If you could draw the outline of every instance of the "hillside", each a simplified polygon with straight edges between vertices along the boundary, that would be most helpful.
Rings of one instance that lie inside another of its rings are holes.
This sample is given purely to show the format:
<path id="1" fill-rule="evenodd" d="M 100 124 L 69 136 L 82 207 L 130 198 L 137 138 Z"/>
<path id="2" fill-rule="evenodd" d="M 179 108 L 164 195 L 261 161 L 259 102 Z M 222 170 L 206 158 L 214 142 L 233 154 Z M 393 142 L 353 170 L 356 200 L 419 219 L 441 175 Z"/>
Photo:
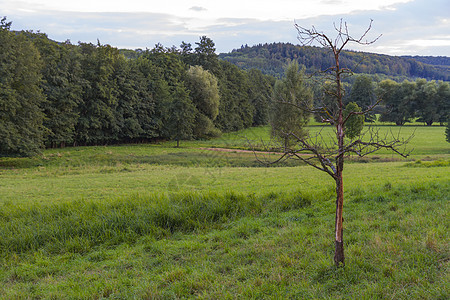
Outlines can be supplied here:
<path id="1" fill-rule="evenodd" d="M 431 65 L 445 67 L 449 68 L 450 66 L 450 57 L 444 56 L 401 56 L 404 58 L 410 59 L 414 59 L 420 62 Z"/>
<path id="2" fill-rule="evenodd" d="M 284 67 L 290 60 L 296 60 L 310 71 L 324 70 L 333 64 L 332 57 L 327 49 L 317 47 L 305 46 L 302 47 L 288 43 L 258 44 L 251 47 L 246 45 L 229 53 L 223 53 L 218 56 L 222 59 L 228 61 L 244 69 L 248 69 L 255 68 L 260 70 L 264 73 L 279 77 L 284 73 Z M 442 57 L 438 60 L 433 60 L 429 58 L 420 59 L 417 57 L 401 57 L 354 51 L 344 51 L 341 55 L 341 65 L 350 69 L 357 73 L 362 73 L 378 75 L 382 78 L 388 77 L 395 78 L 399 80 L 406 79 L 425 78 L 429 80 L 450 80 L 450 71 L 448 68 L 448 58 Z M 429 63 L 433 61 L 433 65 Z"/>

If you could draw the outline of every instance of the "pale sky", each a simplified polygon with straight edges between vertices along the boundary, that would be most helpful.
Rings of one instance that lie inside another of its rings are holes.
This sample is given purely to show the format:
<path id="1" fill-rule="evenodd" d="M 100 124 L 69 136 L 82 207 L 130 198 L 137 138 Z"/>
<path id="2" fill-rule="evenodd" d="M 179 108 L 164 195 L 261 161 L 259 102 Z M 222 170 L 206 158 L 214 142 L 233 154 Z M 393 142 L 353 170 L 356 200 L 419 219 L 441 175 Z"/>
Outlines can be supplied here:
<path id="1" fill-rule="evenodd" d="M 370 38 L 383 34 L 382 38 L 373 45 L 352 49 L 394 55 L 419 55 L 450 56 L 450 0 L 319 0 L 315 1 L 299 0 L 263 0 L 253 1 L 223 0 L 219 1 L 205 0 L 123 0 L 119 1 L 105 0 L 24 0 L 20 1 L 0 0 L 0 16 L 7 16 L 8 20 L 13 22 L 12 30 L 32 30 L 47 33 L 50 38 L 59 41 L 71 40 L 73 44 L 79 41 L 96 43 L 97 39 L 102 43 L 121 48 L 152 48 L 158 42 L 167 47 L 178 46 L 184 41 L 193 44 L 199 40 L 199 36 L 206 35 L 214 41 L 218 53 L 227 52 L 246 44 L 250 46 L 260 43 L 287 42 L 298 44 L 294 21 L 305 27 L 315 26 L 320 30 L 332 33 L 333 22 L 338 22 L 342 18 L 347 21 L 350 31 L 356 36 L 365 30 L 371 19 L 374 20 Z"/>

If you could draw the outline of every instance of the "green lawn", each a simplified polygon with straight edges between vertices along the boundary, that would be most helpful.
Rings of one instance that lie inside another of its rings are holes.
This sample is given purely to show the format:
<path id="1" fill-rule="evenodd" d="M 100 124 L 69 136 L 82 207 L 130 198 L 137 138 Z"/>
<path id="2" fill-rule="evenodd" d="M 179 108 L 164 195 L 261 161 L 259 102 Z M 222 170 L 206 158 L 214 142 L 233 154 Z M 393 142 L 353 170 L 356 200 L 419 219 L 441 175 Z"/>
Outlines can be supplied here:
<path id="1" fill-rule="evenodd" d="M 450 144 L 444 141 L 444 127 L 406 126 L 401 128 L 401 135 L 415 135 L 409 147 L 415 149 L 411 158 L 405 160 L 388 153 L 378 153 L 363 160 L 351 160 L 344 169 L 345 193 L 344 213 L 346 266 L 340 270 L 333 267 L 334 184 L 329 176 L 310 167 L 291 162 L 267 168 L 257 162 L 253 153 L 221 152 L 202 149 L 207 147 L 248 149 L 247 139 L 255 144 L 268 138 L 268 127 L 252 128 L 208 141 L 184 141 L 181 148 L 175 148 L 173 143 L 56 149 L 46 150 L 42 156 L 31 158 L 0 158 L 0 299 L 44 298 L 97 299 L 103 298 L 148 299 L 202 298 L 209 299 L 261 298 L 280 299 L 446 299 L 450 296 L 448 265 L 450 254 L 449 240 Z M 380 126 L 381 131 L 398 130 L 398 127 Z M 332 128 L 325 128 L 326 133 L 332 133 Z M 319 127 L 310 127 L 312 133 Z"/>
<path id="2" fill-rule="evenodd" d="M 69 168 L 57 168 L 9 171 L 1 176 L 0 193 L 0 205 L 5 202 L 17 205 L 24 203 L 55 203 L 76 200 L 98 200 L 137 195 L 141 196 L 164 193 L 194 191 L 223 193 L 229 191 L 260 194 L 296 189 L 307 190 L 316 190 L 331 189 L 334 185 L 334 181 L 326 174 L 307 166 L 262 168 L 222 167 L 218 168 L 144 165 L 119 165 L 109 167 L 101 166 Z M 395 162 L 391 163 L 374 163 L 348 164 L 345 170 L 345 188 L 363 187 L 367 189 L 387 183 L 395 185 L 408 185 L 418 182 L 428 183 L 433 182 L 442 182 L 449 179 L 449 165 L 442 167 L 431 168 L 421 167 L 408 167 L 406 162 Z"/>
<path id="3" fill-rule="evenodd" d="M 419 158 L 424 156 L 443 155 L 450 155 L 450 145 L 445 139 L 445 126 L 391 126 L 385 125 L 383 126 L 366 126 L 364 130 L 365 131 L 372 127 L 375 130 L 379 130 L 379 136 L 384 137 L 391 138 L 392 136 L 406 139 L 412 136 L 410 143 L 406 147 L 407 150 L 412 150 L 411 155 L 415 158 Z M 251 149 L 249 144 L 259 148 L 265 145 L 270 144 L 269 127 L 255 127 L 236 132 L 225 134 L 220 138 L 208 141 L 193 141 L 184 143 L 184 147 L 216 147 L 239 148 Z M 309 129 L 310 136 L 314 136 L 320 131 L 323 136 L 325 141 L 329 141 L 335 137 L 334 132 L 334 128 L 330 126 L 311 126 Z M 388 151 L 379 151 L 375 155 L 393 155 Z"/>

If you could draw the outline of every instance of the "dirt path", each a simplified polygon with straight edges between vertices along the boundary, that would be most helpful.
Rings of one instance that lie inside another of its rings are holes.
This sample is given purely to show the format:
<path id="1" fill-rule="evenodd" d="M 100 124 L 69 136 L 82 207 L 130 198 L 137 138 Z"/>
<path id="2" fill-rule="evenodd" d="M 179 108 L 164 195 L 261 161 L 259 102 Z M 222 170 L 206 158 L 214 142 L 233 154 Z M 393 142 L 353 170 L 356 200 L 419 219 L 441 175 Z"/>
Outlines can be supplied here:
<path id="1" fill-rule="evenodd" d="M 226 152 L 245 153 L 265 154 L 270 154 L 283 155 L 284 153 L 277 152 L 259 151 L 248 150 L 238 149 L 220 148 L 206 148 L 202 147 L 198 149 L 213 151 Z"/>

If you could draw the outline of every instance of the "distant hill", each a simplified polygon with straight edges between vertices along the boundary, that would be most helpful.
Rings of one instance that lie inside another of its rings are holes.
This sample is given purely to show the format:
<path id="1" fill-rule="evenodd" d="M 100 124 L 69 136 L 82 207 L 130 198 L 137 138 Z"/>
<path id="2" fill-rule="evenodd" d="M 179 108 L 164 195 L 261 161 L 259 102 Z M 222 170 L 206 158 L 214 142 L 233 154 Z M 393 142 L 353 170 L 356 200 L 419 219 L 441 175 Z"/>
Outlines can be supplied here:
<path id="1" fill-rule="evenodd" d="M 256 68 L 266 74 L 281 77 L 284 72 L 284 68 L 291 60 L 297 60 L 299 64 L 304 65 L 309 72 L 326 69 L 333 64 L 333 58 L 328 49 L 317 47 L 295 45 L 288 43 L 268 43 L 256 45 L 251 47 L 246 45 L 229 53 L 225 53 L 219 54 L 219 58 L 230 62 L 244 69 Z M 441 80 L 450 81 L 450 57 L 401 57 L 370 53 L 353 51 L 346 51 L 341 54 L 341 66 L 349 68 L 354 72 L 377 75 L 381 78 L 392 78 L 397 80 L 421 78 L 425 78 L 429 80 Z"/>
<path id="2" fill-rule="evenodd" d="M 450 57 L 442 56 L 402 56 L 403 58 L 412 59 L 419 61 L 426 64 L 445 67 L 450 67 Z"/>

